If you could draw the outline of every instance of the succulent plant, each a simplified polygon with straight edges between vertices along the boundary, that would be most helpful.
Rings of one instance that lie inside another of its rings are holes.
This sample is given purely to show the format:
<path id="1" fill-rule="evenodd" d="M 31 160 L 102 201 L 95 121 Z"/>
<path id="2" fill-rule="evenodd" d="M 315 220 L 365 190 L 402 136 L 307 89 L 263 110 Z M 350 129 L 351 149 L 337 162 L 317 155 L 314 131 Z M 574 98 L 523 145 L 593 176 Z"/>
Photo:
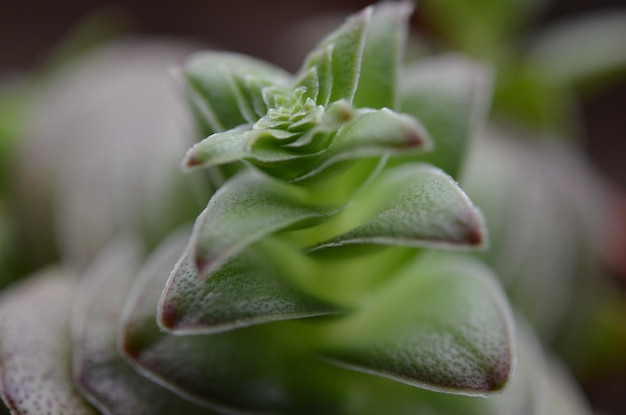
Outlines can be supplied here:
<path id="1" fill-rule="evenodd" d="M 268 414 L 497 414 L 588 413 L 564 374 L 544 354 L 525 322 L 516 320 L 493 272 L 464 252 L 485 247 L 486 231 L 481 214 L 456 183 L 469 138 L 486 113 L 490 71 L 464 57 L 448 57 L 400 68 L 411 2 L 387 2 L 368 8 L 348 20 L 309 53 L 301 70 L 294 75 L 256 59 L 225 52 L 203 52 L 191 56 L 180 72 L 197 125 L 207 138 L 195 144 L 184 157 L 183 168 L 200 171 L 207 191 L 215 191 L 193 225 L 177 229 L 168 209 L 154 209 L 159 232 L 150 232 L 125 220 L 106 221 L 93 228 L 75 226 L 70 212 L 56 226 L 66 244 L 62 267 L 45 270 L 0 294 L 0 394 L 12 414 L 135 414 L 257 413 Z M 165 195 L 187 211 L 189 202 L 168 187 Z M 142 150 L 135 161 L 143 168 L 156 161 Z M 92 208 L 80 210 L 82 224 L 107 216 L 90 216 Z M 63 177 L 81 180 L 90 164 Z M 86 252 L 75 241 L 82 234 L 90 243 Z M 60 201 L 80 199 L 84 193 L 57 196 Z"/>

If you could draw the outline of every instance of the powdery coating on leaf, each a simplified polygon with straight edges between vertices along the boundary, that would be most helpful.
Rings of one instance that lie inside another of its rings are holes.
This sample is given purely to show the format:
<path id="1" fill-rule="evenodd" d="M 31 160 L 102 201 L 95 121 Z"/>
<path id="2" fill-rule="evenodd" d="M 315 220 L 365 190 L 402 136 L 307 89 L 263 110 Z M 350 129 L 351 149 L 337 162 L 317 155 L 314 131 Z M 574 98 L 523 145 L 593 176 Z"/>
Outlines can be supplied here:
<path id="1" fill-rule="evenodd" d="M 138 248 L 132 241 L 117 238 L 100 255 L 87 272 L 78 291 L 79 300 L 74 311 L 76 317 L 73 326 L 74 348 L 74 369 L 76 381 L 86 397 L 105 413 L 117 415 L 168 415 L 172 414 L 211 415 L 215 412 L 197 406 L 181 398 L 135 372 L 132 367 L 119 353 L 118 345 L 119 319 L 123 302 L 130 286 L 135 279 L 138 262 L 141 258 Z"/>
<path id="2" fill-rule="evenodd" d="M 169 260 L 175 258 L 184 244 L 184 239 L 179 235 L 164 243 L 147 262 L 130 294 L 122 319 L 123 331 L 122 348 L 137 370 L 153 381 L 190 400 L 226 413 L 258 413 L 331 414 L 338 406 L 333 387 L 328 387 L 311 377 L 327 373 L 336 373 L 334 369 L 310 359 L 301 350 L 300 339 L 293 330 L 270 324 L 208 335 L 175 336 L 164 332 L 156 325 L 154 314 L 159 299 L 160 289 L 166 280 Z M 319 386 L 311 390 L 309 381 Z"/>
<path id="3" fill-rule="evenodd" d="M 14 415 L 91 415 L 98 413 L 80 397 L 73 385 L 71 374 L 69 329 L 68 319 L 76 282 L 71 276 L 59 271 L 47 271 L 4 293 L 0 306 L 0 391 L 3 399 Z"/>
<path id="4" fill-rule="evenodd" d="M 200 215 L 196 222 L 190 244 L 195 265 L 198 271 L 198 276 L 203 280 L 212 271 L 252 243 L 271 233 L 331 215 L 337 208 L 326 206 L 316 206 L 304 200 L 300 189 L 276 181 L 253 171 L 248 171 L 232 179 L 213 196 L 204 212 Z"/>
<path id="5" fill-rule="evenodd" d="M 343 309 L 315 298 L 293 286 L 272 266 L 249 252 L 233 258 L 206 278 L 199 278 L 196 270 L 186 253 L 181 257 L 172 274 L 163 293 L 159 308 L 159 323 L 163 329 L 179 334 L 193 334 L 214 332 L 273 321 L 302 318 L 341 313 Z"/>
<path id="6" fill-rule="evenodd" d="M 382 2 L 377 5 L 365 33 L 365 41 L 359 77 L 359 82 L 355 93 L 354 104 L 358 107 L 380 108 L 385 107 L 397 109 L 397 90 L 396 85 L 398 76 L 398 72 L 403 56 L 408 27 L 408 20 L 413 10 L 414 4 L 409 1 L 396 1 L 394 2 Z"/>
<path id="7" fill-rule="evenodd" d="M 428 254 L 418 259 L 385 287 L 381 287 L 378 297 L 364 306 L 363 310 L 337 322 L 329 337 L 331 345 L 325 354 L 339 365 L 375 374 L 429 389 L 454 393 L 481 394 L 502 389 L 511 374 L 514 351 L 513 340 L 513 322 L 506 307 L 505 298 L 492 279 L 490 272 L 479 263 L 466 257 L 438 254 Z"/>
<path id="8" fill-rule="evenodd" d="M 347 244 L 371 244 L 457 248 L 479 247 L 485 244 L 485 228 L 482 216 L 466 195 L 452 179 L 440 170 L 428 165 L 408 164 L 387 171 L 381 182 L 383 188 L 398 188 L 399 190 L 387 207 L 366 223 L 315 248 L 316 249 L 330 248 Z"/>

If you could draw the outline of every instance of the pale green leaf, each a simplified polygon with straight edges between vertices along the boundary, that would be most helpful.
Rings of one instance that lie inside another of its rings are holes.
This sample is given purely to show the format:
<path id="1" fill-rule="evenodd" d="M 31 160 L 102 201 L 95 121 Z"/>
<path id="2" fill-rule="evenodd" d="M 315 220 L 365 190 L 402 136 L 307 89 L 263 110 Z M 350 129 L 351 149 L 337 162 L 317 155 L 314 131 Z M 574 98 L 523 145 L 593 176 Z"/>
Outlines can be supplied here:
<path id="1" fill-rule="evenodd" d="M 320 155 L 315 162 L 315 166 L 301 176 L 297 177 L 292 181 L 300 181 L 316 175 L 336 163 L 370 157 L 382 157 L 388 155 L 413 154 L 428 151 L 432 145 L 428 134 L 420 124 L 413 118 L 403 114 L 399 114 L 387 109 L 380 110 L 361 110 L 354 114 L 354 119 L 344 125 L 337 133 L 328 149 Z"/>
<path id="2" fill-rule="evenodd" d="M 362 415 L 377 415 L 385 413 L 397 415 L 433 414 L 442 415 L 561 415 L 578 414 L 578 412 L 557 411 L 547 412 L 546 401 L 556 385 L 551 384 L 551 371 L 547 373 L 546 360 L 536 339 L 528 328 L 516 326 L 516 367 L 509 382 L 504 390 L 485 399 L 477 396 L 455 395 L 419 388 L 376 376 L 352 380 L 355 384 L 351 390 L 354 406 L 352 413 Z M 560 398 L 568 398 L 566 394 Z"/>
<path id="3" fill-rule="evenodd" d="M 361 64 L 363 50 L 364 32 L 371 18 L 372 8 L 368 8 L 360 13 L 350 17 L 343 25 L 324 39 L 306 58 L 301 77 L 308 76 L 308 70 L 313 67 L 317 67 L 320 88 L 317 103 L 324 105 L 342 99 L 352 102 L 357 87 Z M 332 86 L 329 97 L 324 94 L 330 81 Z M 330 73 L 328 70 L 330 65 Z"/>
<path id="4" fill-rule="evenodd" d="M 118 238 L 111 242 L 94 262 L 87 272 L 77 294 L 78 299 L 74 309 L 74 319 L 72 327 L 74 341 L 73 358 L 75 378 L 77 383 L 83 392 L 103 413 L 117 415 L 202 414 L 210 415 L 216 412 L 196 406 L 137 373 L 134 369 L 118 352 L 119 319 L 126 295 L 137 274 L 139 261 L 141 260 L 140 249 L 132 239 Z M 153 263 L 147 263 L 146 268 L 150 269 Z M 172 266 L 173 260 L 167 266 Z"/>
<path id="5" fill-rule="evenodd" d="M 400 110 L 417 118 L 428 132 L 434 143 L 434 151 L 419 158 L 438 167 L 454 177 L 459 177 L 472 134 L 485 122 L 488 110 L 490 92 L 490 74 L 486 67 L 461 56 L 450 55 L 418 63 L 404 68 L 400 82 Z"/>
<path id="6" fill-rule="evenodd" d="M 385 107 L 395 109 L 397 105 L 397 99 L 396 95 L 397 89 L 398 72 L 402 59 L 408 28 L 408 20 L 413 10 L 412 2 L 408 1 L 400 1 L 398 2 L 381 2 L 375 8 L 370 22 L 366 29 L 363 55 L 358 84 L 353 103 L 356 107 L 381 108 Z"/>
<path id="7" fill-rule="evenodd" d="M 336 212 L 338 207 L 322 205 L 316 205 L 309 201 L 304 191 L 292 185 L 282 183 L 252 170 L 248 170 L 232 179 L 213 196 L 204 212 L 197 219 L 191 241 L 192 259 L 201 276 L 205 276 L 249 245 L 267 235 L 280 230 L 291 229 L 311 224 Z"/>
<path id="8" fill-rule="evenodd" d="M 279 267 L 267 260 L 265 252 L 251 249 L 234 257 L 207 276 L 200 276 L 186 251 L 179 260 L 168 281 L 160 301 L 158 320 L 163 329 L 179 334 L 195 334 L 216 332 L 275 321 L 343 313 L 342 308 L 316 298 L 302 291 L 292 284 L 290 280 Z M 289 261 L 288 257 L 284 255 L 276 260 Z M 301 268 L 297 271 L 301 274 L 307 274 L 307 270 Z M 160 271 L 167 274 L 167 268 Z"/>
<path id="9" fill-rule="evenodd" d="M 191 57 L 184 69 L 184 75 L 190 86 L 189 91 L 192 103 L 211 129 L 210 133 L 225 131 L 243 124 L 256 122 L 259 112 L 265 112 L 266 108 L 259 107 L 262 101 L 262 90 L 269 85 L 287 89 L 291 81 L 290 75 L 271 64 L 242 55 L 224 52 L 202 52 Z"/>
<path id="10" fill-rule="evenodd" d="M 366 222 L 320 245 L 314 249 L 329 248 L 349 244 L 374 244 L 425 247 L 467 248 L 480 246 L 485 243 L 485 229 L 482 216 L 456 182 L 440 170 L 428 165 L 414 163 L 396 167 L 385 171 L 377 183 L 363 196 L 352 204 L 351 208 L 339 214 L 336 221 L 347 223 L 354 222 L 351 216 L 360 220 L 366 220 L 361 216 L 370 209 L 369 204 L 382 203 L 382 207 Z M 391 200 L 385 201 L 385 196 Z"/>
<path id="11" fill-rule="evenodd" d="M 41 414 L 60 415 L 68 414 L 83 415 L 94 415 L 99 413 L 85 402 L 73 385 L 71 371 L 71 346 L 68 334 L 70 309 L 74 297 L 75 277 L 60 270 L 48 270 L 34 276 L 11 289 L 4 291 L 0 300 L 0 395 L 13 415 Z"/>
<path id="12" fill-rule="evenodd" d="M 246 133 L 250 131 L 250 125 L 243 125 L 230 130 L 213 134 L 196 144 L 188 150 L 183 161 L 183 168 L 190 170 L 196 168 L 206 168 L 229 163 L 241 160 L 251 155 L 246 144 Z"/>
<path id="13" fill-rule="evenodd" d="M 334 380 L 338 370 L 318 362 L 311 356 L 305 345 L 306 328 L 290 322 L 271 323 L 208 335 L 171 335 L 157 327 L 155 315 L 162 287 L 166 284 L 172 260 L 179 255 L 186 238 L 180 235 L 164 244 L 141 272 L 129 295 L 122 319 L 122 349 L 138 370 L 155 382 L 161 384 L 192 401 L 213 407 L 227 413 L 242 412 L 311 414 L 333 414 L 340 403 L 340 390 Z M 201 289 L 196 277 L 189 289 Z M 273 307 L 271 303 L 258 303 L 259 307 Z M 240 289 L 246 291 L 245 281 L 240 281 Z M 207 292 L 197 292 L 198 298 Z M 187 270 L 193 269 L 188 263 Z M 245 303 L 242 308 L 245 313 Z"/>
<path id="14" fill-rule="evenodd" d="M 332 361 L 341 366 L 378 375 L 432 390 L 466 394 L 482 394 L 502 389 L 509 378 L 513 363 L 513 324 L 504 294 L 498 286 L 494 275 L 476 260 L 458 255 L 429 253 L 419 257 L 385 285 L 358 311 L 325 327 L 320 334 L 324 354 Z"/>
<path id="15" fill-rule="evenodd" d="M 315 50 L 308 55 L 305 65 L 304 73 L 300 76 L 296 85 L 307 87 L 307 91 L 311 91 L 311 82 L 316 83 L 318 87 L 315 103 L 326 106 L 329 104 L 333 87 L 333 73 L 332 69 L 333 49 L 333 45 L 327 45 L 328 46 Z M 317 77 L 316 81 L 310 80 L 313 75 Z"/>

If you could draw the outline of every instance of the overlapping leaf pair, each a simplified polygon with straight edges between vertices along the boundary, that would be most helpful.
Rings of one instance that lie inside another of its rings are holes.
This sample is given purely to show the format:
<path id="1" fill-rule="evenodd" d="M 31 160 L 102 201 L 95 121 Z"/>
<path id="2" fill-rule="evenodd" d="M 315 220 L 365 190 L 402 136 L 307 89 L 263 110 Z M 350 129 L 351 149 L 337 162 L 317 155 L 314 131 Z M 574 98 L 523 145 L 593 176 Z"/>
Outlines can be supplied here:
<path id="1" fill-rule="evenodd" d="M 301 71 L 294 77 L 266 63 L 234 54 L 210 52 L 192 56 L 183 73 L 189 85 L 190 101 L 203 131 L 209 136 L 189 150 L 183 165 L 189 169 L 207 169 L 213 186 L 219 186 L 191 232 L 171 236 L 141 266 L 143 254 L 132 239 L 115 243 L 98 257 L 78 291 L 71 331 L 74 379 L 83 395 L 103 413 L 126 414 L 157 413 L 408 414 L 426 410 L 441 414 L 473 413 L 480 414 L 514 413 L 526 407 L 501 396 L 488 400 L 438 394 L 483 395 L 502 389 L 510 377 L 514 359 L 513 324 L 507 304 L 490 271 L 479 263 L 458 253 L 432 252 L 429 248 L 467 249 L 484 245 L 485 231 L 480 214 L 451 176 L 459 173 L 465 142 L 483 108 L 484 69 L 461 58 L 447 58 L 399 70 L 411 3 L 390 1 L 368 9 L 350 19 L 309 54 Z M 3 343 L 3 385 L 15 374 L 7 362 L 18 345 Z M 18 414 L 24 401 L 35 404 L 4 385 L 3 397 Z M 512 383 L 509 393 L 519 397 L 528 394 L 530 379 L 523 376 Z M 44 315 L 58 299 L 39 298 Z M 59 297 L 71 297 L 71 288 L 65 287 Z"/>

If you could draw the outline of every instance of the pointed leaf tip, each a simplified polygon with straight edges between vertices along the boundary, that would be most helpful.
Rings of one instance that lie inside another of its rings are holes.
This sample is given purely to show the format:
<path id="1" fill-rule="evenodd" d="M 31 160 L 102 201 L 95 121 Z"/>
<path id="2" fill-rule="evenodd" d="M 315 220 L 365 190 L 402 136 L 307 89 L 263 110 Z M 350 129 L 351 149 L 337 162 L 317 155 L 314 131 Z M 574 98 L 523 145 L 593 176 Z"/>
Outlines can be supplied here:
<path id="1" fill-rule="evenodd" d="M 429 252 L 418 258 L 393 278 L 389 284 L 380 287 L 377 297 L 359 311 L 328 326 L 330 330 L 322 337 L 330 344 L 322 346 L 323 354 L 334 364 L 358 371 L 370 373 L 434 391 L 471 395 L 483 395 L 503 389 L 511 375 L 515 352 L 513 343 L 514 323 L 505 296 L 490 270 L 472 258 L 458 254 Z"/>

